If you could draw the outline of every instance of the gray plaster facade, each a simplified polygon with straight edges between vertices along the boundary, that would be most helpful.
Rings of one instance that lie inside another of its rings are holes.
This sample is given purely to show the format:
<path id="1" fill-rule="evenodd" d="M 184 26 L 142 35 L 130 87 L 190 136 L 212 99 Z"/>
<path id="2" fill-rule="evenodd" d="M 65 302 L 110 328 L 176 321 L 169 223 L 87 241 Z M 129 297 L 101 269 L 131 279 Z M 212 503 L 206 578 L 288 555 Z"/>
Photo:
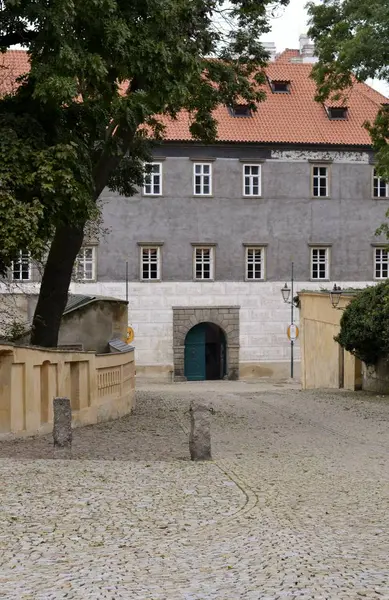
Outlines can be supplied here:
<path id="1" fill-rule="evenodd" d="M 162 195 L 148 196 L 141 191 L 132 198 L 124 198 L 106 189 L 102 196 L 103 227 L 109 230 L 96 247 L 96 281 L 72 283 L 72 293 L 109 296 L 129 301 L 129 324 L 133 328 L 138 377 L 170 379 L 183 376 L 185 337 L 178 340 L 177 307 L 181 307 L 181 327 L 187 333 L 192 321 L 203 322 L 200 311 L 207 307 L 209 321 L 225 330 L 227 342 L 227 375 L 247 378 L 268 377 L 280 378 L 289 376 L 290 344 L 286 332 L 290 319 L 290 307 L 281 300 L 280 288 L 290 280 L 291 262 L 294 260 L 295 290 L 329 288 L 335 283 L 344 287 L 363 287 L 374 282 L 374 245 L 386 245 L 386 240 L 375 236 L 376 229 L 385 219 L 389 199 L 373 199 L 373 178 L 374 160 L 370 147 L 300 146 L 296 145 L 220 144 L 209 146 L 193 143 L 169 143 L 155 147 L 154 160 L 162 163 Z M 193 280 L 193 253 L 195 244 L 212 246 L 215 256 L 213 280 Z M 246 245 L 264 246 L 265 272 L 262 280 L 246 281 L 245 259 Z M 212 196 L 194 196 L 193 191 L 193 166 L 195 161 L 211 163 L 213 174 Z M 157 280 L 141 281 L 141 258 L 142 246 L 158 246 L 160 254 L 160 276 Z M 329 279 L 311 280 L 311 246 L 326 246 L 329 250 Z M 243 196 L 243 167 L 244 163 L 261 165 L 261 197 Z M 312 170 L 314 165 L 326 165 L 329 170 L 329 198 L 312 197 Z M 234 341 L 222 325 L 218 307 L 240 307 L 234 315 Z M 295 345 L 296 373 L 298 373 L 299 340 Z M 128 286 L 126 286 L 126 262 L 128 262 Z"/>
<path id="2" fill-rule="evenodd" d="M 310 257 L 309 244 L 331 246 L 330 279 L 334 281 L 368 281 L 373 279 L 373 244 L 379 243 L 374 231 L 384 220 L 389 200 L 372 199 L 372 160 L 368 148 L 346 147 L 333 149 L 313 147 L 270 147 L 244 144 L 204 146 L 195 144 L 167 143 L 155 149 L 155 161 L 161 160 L 163 167 L 163 192 L 161 196 L 146 196 L 141 193 L 131 198 L 121 197 L 106 190 L 103 195 L 104 226 L 113 232 L 100 242 L 97 259 L 97 279 L 103 282 L 124 281 L 125 263 L 129 261 L 129 281 L 140 281 L 140 243 L 161 243 L 162 281 L 193 281 L 192 244 L 215 244 L 215 281 L 244 281 L 244 243 L 266 245 L 266 281 L 288 280 L 291 260 L 295 263 L 296 281 L 310 281 Z M 193 196 L 193 160 L 212 161 L 213 176 L 212 197 Z M 312 198 L 312 164 L 334 155 L 334 160 L 328 163 L 330 175 L 330 198 Z M 242 166 L 253 161 L 262 161 L 262 197 L 243 197 Z"/>

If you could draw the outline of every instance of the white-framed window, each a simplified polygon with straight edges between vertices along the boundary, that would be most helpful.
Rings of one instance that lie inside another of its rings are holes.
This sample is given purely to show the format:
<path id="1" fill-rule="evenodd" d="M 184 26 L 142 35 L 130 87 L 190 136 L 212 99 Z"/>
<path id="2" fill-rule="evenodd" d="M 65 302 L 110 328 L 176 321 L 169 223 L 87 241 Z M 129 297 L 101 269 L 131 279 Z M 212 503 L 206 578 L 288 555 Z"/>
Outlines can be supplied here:
<path id="1" fill-rule="evenodd" d="M 212 195 L 212 163 L 194 163 L 193 167 L 194 173 L 193 178 L 194 176 L 194 195 Z"/>
<path id="2" fill-rule="evenodd" d="M 194 265 L 194 280 L 214 280 L 214 247 L 202 246 L 195 246 L 194 249 L 194 255 L 193 259 Z"/>
<path id="3" fill-rule="evenodd" d="M 161 254 L 159 246 L 152 246 L 148 247 L 142 246 L 140 250 L 140 259 L 141 263 L 140 268 L 140 277 L 142 281 L 157 281 L 161 279 Z"/>
<path id="4" fill-rule="evenodd" d="M 11 276 L 12 280 L 17 281 L 27 281 L 31 280 L 31 259 L 30 252 L 26 251 L 20 250 L 15 258 L 12 262 L 11 269 Z"/>
<path id="5" fill-rule="evenodd" d="M 329 167 L 321 165 L 314 165 L 312 168 L 312 192 L 314 197 L 329 197 Z"/>
<path id="6" fill-rule="evenodd" d="M 246 247 L 245 251 L 246 257 L 246 270 L 245 277 L 247 281 L 264 280 L 265 276 L 265 248 L 257 246 L 253 246 L 251 247 Z"/>
<path id="7" fill-rule="evenodd" d="M 149 163 L 148 167 L 151 169 L 149 173 L 145 173 L 144 180 L 144 186 L 143 191 L 144 195 L 162 195 L 162 163 L 158 162 L 152 162 L 154 163 Z"/>
<path id="8" fill-rule="evenodd" d="M 374 248 L 374 279 L 387 279 L 389 275 L 388 269 L 389 263 L 388 250 L 384 248 Z"/>
<path id="9" fill-rule="evenodd" d="M 373 171 L 373 197 L 382 198 L 389 198 L 389 182 L 386 181 L 377 174 L 375 168 Z"/>
<path id="10" fill-rule="evenodd" d="M 82 281 L 92 281 L 96 280 L 96 246 L 86 246 L 82 247 L 76 259 L 75 270 L 75 276 L 77 280 Z"/>
<path id="11" fill-rule="evenodd" d="M 261 164 L 243 164 L 243 196 L 261 196 Z"/>
<path id="12" fill-rule="evenodd" d="M 311 280 L 329 280 L 329 247 L 311 247 Z"/>

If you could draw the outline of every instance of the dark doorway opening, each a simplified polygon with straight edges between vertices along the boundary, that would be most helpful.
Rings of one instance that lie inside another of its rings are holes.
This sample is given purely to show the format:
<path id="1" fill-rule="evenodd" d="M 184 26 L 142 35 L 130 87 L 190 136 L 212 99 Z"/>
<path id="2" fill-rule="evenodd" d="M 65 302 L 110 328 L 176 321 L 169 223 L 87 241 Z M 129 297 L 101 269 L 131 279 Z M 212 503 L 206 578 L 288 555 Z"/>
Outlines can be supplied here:
<path id="1" fill-rule="evenodd" d="M 185 340 L 185 375 L 188 380 L 196 381 L 203 380 L 214 380 L 223 379 L 226 373 L 226 342 L 224 333 L 220 327 L 212 323 L 200 323 L 192 328 L 188 333 Z"/>

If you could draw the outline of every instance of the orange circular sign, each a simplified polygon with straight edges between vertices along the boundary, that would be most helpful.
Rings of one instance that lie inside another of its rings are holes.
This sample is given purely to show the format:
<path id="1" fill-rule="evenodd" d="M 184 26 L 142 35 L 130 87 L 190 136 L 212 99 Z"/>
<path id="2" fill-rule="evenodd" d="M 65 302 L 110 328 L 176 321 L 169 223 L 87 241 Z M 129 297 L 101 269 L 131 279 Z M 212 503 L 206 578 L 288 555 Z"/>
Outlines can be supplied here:
<path id="1" fill-rule="evenodd" d="M 289 340 L 294 341 L 298 338 L 299 334 L 299 329 L 296 324 L 292 324 L 288 326 L 287 333 Z"/>

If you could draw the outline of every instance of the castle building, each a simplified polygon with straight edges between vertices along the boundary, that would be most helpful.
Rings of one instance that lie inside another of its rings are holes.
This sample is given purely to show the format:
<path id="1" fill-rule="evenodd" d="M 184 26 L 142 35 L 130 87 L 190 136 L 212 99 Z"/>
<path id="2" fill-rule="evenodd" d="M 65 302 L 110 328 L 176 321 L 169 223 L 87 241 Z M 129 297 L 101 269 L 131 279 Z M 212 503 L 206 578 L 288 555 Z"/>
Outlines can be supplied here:
<path id="1" fill-rule="evenodd" d="M 376 175 L 370 137 L 363 123 L 373 121 L 378 110 L 388 100 L 366 84 L 356 82 L 345 102 L 315 103 L 315 83 L 310 77 L 314 55 L 305 35 L 298 50 L 288 50 L 274 57 L 267 67 L 266 98 L 253 113 L 245 104 L 217 108 L 218 142 L 207 146 L 191 140 L 188 115 L 182 113 L 176 121 L 167 122 L 164 142 L 155 147 L 151 170 L 138 194 L 128 199 L 106 189 L 102 196 L 104 225 L 110 232 L 95 244 L 86 244 L 79 256 L 78 271 L 81 282 L 72 284 L 72 292 L 129 299 L 129 325 L 133 328 L 138 376 L 167 380 L 187 378 L 193 380 L 266 376 L 280 378 L 289 376 L 290 346 L 286 331 L 290 321 L 290 306 L 282 302 L 281 287 L 290 282 L 292 261 L 294 266 L 295 289 L 330 289 L 335 284 L 345 287 L 362 287 L 387 278 L 389 262 L 385 239 L 374 234 L 389 207 L 389 184 Z M 13 266 L 13 278 L 26 283 L 31 279 L 28 256 L 22 253 Z M 298 339 L 295 346 L 297 364 L 299 359 Z"/>

